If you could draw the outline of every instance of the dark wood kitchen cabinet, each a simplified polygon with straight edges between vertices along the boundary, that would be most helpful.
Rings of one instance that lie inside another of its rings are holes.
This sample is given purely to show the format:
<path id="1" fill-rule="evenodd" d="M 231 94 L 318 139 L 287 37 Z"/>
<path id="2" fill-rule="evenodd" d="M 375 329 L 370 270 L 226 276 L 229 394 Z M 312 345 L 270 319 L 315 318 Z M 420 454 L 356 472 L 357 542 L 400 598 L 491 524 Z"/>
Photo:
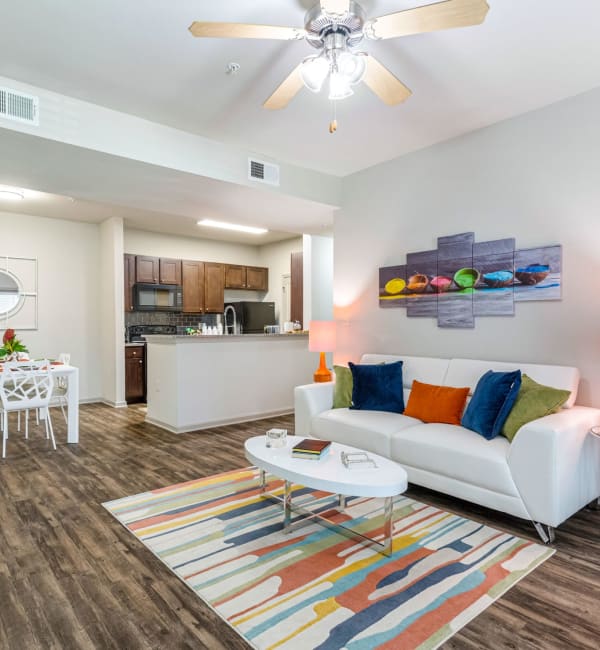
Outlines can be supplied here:
<path id="1" fill-rule="evenodd" d="M 146 400 L 146 380 L 145 357 L 145 346 L 125 346 L 125 396 L 127 403 L 142 402 Z"/>
<path id="2" fill-rule="evenodd" d="M 229 265 L 225 265 L 225 289 L 246 289 L 246 267 L 238 265 Z"/>
<path id="3" fill-rule="evenodd" d="M 225 265 L 225 289 L 242 289 L 258 291 L 268 291 L 268 268 L 260 267 L 255 267 L 236 265 Z"/>
<path id="4" fill-rule="evenodd" d="M 182 311 L 185 313 L 202 313 L 204 310 L 205 282 L 204 262 L 192 261 L 183 260 L 182 265 Z"/>
<path id="5" fill-rule="evenodd" d="M 246 267 L 246 289 L 257 291 L 268 291 L 268 268 L 258 267 Z"/>
<path id="6" fill-rule="evenodd" d="M 136 275 L 135 264 L 136 260 L 135 255 L 125 254 L 124 257 L 124 306 L 125 312 L 130 312 L 134 310 L 133 295 L 133 289 L 136 279 Z"/>
<path id="7" fill-rule="evenodd" d="M 182 260 L 166 258 L 159 258 L 159 284 L 176 285 L 182 285 Z"/>
<path id="8" fill-rule="evenodd" d="M 204 262 L 205 289 L 204 298 L 205 302 L 204 307 L 204 311 L 208 313 L 222 313 L 224 309 L 225 270 L 224 264 Z"/>
<path id="9" fill-rule="evenodd" d="M 180 285 L 182 271 L 181 260 L 168 258 L 162 258 L 136 255 L 138 256 L 130 256 L 135 258 L 135 282 L 141 283 L 160 284 L 167 284 Z"/>
<path id="10" fill-rule="evenodd" d="M 141 283 L 146 283 L 155 284 L 159 283 L 159 258 L 157 257 L 142 256 L 138 255 L 135 259 L 135 268 L 136 282 Z"/>

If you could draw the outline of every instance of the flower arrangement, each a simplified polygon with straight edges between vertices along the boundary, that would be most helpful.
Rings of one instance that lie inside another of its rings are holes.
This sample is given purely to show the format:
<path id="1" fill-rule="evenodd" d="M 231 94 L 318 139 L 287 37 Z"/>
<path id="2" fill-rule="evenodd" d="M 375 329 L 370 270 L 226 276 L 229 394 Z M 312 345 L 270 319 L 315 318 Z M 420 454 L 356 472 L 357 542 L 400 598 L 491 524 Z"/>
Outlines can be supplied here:
<path id="1" fill-rule="evenodd" d="M 0 359 L 4 360 L 13 359 L 18 359 L 19 353 L 26 353 L 29 351 L 25 346 L 16 336 L 15 330 L 10 328 L 5 331 L 2 339 L 3 345 L 0 349 Z"/>

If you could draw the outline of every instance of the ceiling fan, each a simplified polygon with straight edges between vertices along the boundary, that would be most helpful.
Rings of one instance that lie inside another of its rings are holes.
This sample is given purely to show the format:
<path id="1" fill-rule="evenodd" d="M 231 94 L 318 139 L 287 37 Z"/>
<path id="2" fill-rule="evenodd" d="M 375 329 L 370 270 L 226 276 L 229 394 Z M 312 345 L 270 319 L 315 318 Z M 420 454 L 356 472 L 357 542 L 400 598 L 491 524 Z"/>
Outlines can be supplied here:
<path id="1" fill-rule="evenodd" d="M 206 38 L 237 38 L 291 40 L 305 40 L 319 52 L 307 57 L 291 72 L 264 104 L 265 108 L 275 110 L 285 108 L 303 86 L 314 92 L 319 92 L 329 77 L 329 100 L 340 100 L 353 94 L 352 87 L 362 81 L 387 105 L 396 105 L 408 99 L 412 92 L 373 56 L 355 48 L 365 39 L 378 40 L 479 24 L 483 22 L 489 9 L 486 0 L 447 0 L 397 12 L 377 18 L 368 19 L 364 10 L 356 0 L 322 0 L 306 13 L 304 28 L 217 22 L 193 22 L 189 29 L 194 36 Z"/>

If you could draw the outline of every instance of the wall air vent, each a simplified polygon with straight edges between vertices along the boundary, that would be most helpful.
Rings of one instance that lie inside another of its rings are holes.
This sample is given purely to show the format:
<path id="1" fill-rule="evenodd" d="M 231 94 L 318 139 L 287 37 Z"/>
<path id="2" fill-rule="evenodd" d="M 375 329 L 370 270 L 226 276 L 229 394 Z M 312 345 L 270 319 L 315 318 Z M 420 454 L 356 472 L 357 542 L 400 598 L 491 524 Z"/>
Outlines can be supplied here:
<path id="1" fill-rule="evenodd" d="M 280 185 L 280 169 L 278 165 L 273 164 L 253 159 L 248 159 L 248 179 L 276 186 Z"/>
<path id="2" fill-rule="evenodd" d="M 4 87 L 0 87 L 0 118 L 21 122 L 37 126 L 39 125 L 39 98 L 25 93 Z"/>

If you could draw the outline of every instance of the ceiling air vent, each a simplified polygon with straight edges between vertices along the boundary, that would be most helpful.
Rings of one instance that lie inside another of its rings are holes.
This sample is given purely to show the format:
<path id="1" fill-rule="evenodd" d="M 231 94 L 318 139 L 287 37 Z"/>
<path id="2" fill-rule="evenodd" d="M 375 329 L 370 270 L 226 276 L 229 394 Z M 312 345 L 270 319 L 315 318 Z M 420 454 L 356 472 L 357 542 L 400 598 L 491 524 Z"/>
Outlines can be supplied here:
<path id="1" fill-rule="evenodd" d="M 35 125 L 39 125 L 39 98 L 37 97 L 4 87 L 0 87 L 0 118 L 3 118 Z"/>
<path id="2" fill-rule="evenodd" d="M 252 159 L 248 159 L 248 176 L 250 180 L 265 183 L 272 185 L 279 186 L 280 182 L 280 169 L 278 165 L 273 164 L 262 161 Z"/>

